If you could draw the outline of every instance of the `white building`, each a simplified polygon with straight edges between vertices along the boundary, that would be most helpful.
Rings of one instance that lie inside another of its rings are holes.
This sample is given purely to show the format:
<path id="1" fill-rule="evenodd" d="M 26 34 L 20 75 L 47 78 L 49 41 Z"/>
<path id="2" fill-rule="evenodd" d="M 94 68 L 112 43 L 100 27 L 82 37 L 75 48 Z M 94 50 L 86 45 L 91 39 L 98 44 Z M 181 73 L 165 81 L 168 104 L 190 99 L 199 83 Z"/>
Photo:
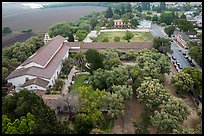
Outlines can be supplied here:
<path id="1" fill-rule="evenodd" d="M 39 49 L 19 66 L 6 78 L 8 82 L 15 86 L 17 92 L 21 87 L 31 90 L 46 90 L 46 88 L 52 86 L 55 82 L 59 75 L 62 67 L 62 60 L 68 57 L 70 47 L 65 43 L 69 43 L 63 37 L 58 35 L 50 41 L 50 42 Z"/>
<path id="2" fill-rule="evenodd" d="M 44 37 L 44 43 L 46 44 L 52 40 L 48 34 L 47 32 Z"/>

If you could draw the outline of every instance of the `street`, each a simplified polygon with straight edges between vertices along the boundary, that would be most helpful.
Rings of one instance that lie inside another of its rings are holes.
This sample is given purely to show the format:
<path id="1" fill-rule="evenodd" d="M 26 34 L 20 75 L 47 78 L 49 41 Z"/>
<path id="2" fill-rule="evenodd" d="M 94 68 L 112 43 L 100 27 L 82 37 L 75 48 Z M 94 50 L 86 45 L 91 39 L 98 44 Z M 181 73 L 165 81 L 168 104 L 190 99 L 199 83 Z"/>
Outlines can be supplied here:
<path id="1" fill-rule="evenodd" d="M 173 54 L 172 55 L 177 59 L 175 60 L 179 61 L 183 68 L 188 67 L 192 67 L 189 63 L 184 57 L 183 52 L 186 51 L 184 52 L 188 51 L 184 49 L 177 45 L 177 43 L 173 42 L 171 42 L 171 50 L 173 50 Z M 164 29 L 160 27 L 155 24 L 152 24 L 152 29 L 150 31 L 154 37 L 159 37 L 157 36 L 162 37 L 167 37 L 167 34 L 162 30 Z M 181 49 L 181 52 L 179 52 L 179 49 Z"/>

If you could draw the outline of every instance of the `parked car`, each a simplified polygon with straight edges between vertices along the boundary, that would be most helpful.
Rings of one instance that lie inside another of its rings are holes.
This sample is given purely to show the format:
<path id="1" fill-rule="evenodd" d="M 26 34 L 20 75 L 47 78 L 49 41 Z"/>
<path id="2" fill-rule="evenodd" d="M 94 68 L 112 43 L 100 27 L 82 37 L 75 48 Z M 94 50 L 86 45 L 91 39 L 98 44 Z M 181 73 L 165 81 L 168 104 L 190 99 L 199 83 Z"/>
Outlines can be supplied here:
<path id="1" fill-rule="evenodd" d="M 176 59 L 173 55 L 172 58 L 173 60 L 177 60 Z"/>
<path id="2" fill-rule="evenodd" d="M 181 52 L 181 49 L 179 49 L 179 52 Z"/>
<path id="3" fill-rule="evenodd" d="M 187 54 L 186 56 L 184 56 L 185 59 L 189 59 L 188 58 Z"/>
<path id="4" fill-rule="evenodd" d="M 186 52 L 183 52 L 184 57 L 186 54 Z"/>
<path id="5" fill-rule="evenodd" d="M 176 61 L 177 66 L 180 62 L 178 61 Z"/>
<path id="6" fill-rule="evenodd" d="M 195 66 L 193 62 L 189 62 L 192 67 L 196 67 Z"/>
<path id="7" fill-rule="evenodd" d="M 178 66 L 180 69 L 183 69 L 182 65 L 179 63 Z"/>

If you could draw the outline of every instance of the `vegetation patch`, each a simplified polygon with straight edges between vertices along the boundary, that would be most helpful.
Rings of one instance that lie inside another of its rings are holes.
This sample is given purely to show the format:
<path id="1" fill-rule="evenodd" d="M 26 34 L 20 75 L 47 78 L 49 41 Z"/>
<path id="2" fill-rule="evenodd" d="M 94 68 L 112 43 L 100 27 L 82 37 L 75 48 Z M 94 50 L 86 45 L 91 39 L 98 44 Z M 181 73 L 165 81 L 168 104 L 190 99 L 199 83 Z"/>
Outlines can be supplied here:
<path id="1" fill-rule="evenodd" d="M 74 84 L 69 87 L 69 90 L 70 88 L 71 92 L 76 93 L 78 93 L 80 87 L 85 86 L 90 86 L 86 84 L 83 82 L 89 78 L 89 75 L 82 75 L 77 77 L 74 79 Z"/>
<path id="2" fill-rule="evenodd" d="M 120 42 L 128 42 L 122 38 L 125 36 L 125 31 L 123 32 L 102 32 L 96 39 L 97 42 L 103 42 L 103 40 L 107 37 L 109 40 L 109 42 L 114 42 L 114 38 L 117 36 L 118 37 L 120 37 Z M 135 35 L 134 36 L 130 41 L 131 42 L 151 42 L 153 41 L 153 37 L 151 33 L 149 32 L 131 32 Z"/>

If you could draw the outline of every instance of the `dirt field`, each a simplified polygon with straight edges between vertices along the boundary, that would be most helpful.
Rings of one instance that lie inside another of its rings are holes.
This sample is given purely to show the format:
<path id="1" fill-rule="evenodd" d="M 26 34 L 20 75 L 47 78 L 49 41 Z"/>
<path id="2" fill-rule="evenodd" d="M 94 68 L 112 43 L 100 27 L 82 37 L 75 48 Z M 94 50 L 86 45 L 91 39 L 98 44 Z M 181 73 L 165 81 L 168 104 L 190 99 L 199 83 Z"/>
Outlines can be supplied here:
<path id="1" fill-rule="evenodd" d="M 12 11 L 10 10 L 16 10 L 11 8 L 9 9 L 10 11 L 8 15 L 7 16 L 6 11 L 2 10 L 4 16 L 2 18 L 2 27 L 8 26 L 9 27 L 14 31 L 19 31 L 17 32 L 31 28 L 33 31 L 34 32 L 45 32 L 48 30 L 49 26 L 53 25 L 58 22 L 65 21 L 70 21 L 68 22 L 74 21 L 81 17 L 85 15 L 87 15 L 93 12 L 99 12 L 104 11 L 107 9 L 105 7 L 89 6 L 75 6 L 73 7 L 62 7 L 58 8 L 38 9 L 32 9 L 26 12 L 22 12 L 17 14 L 11 15 Z"/>
<path id="2" fill-rule="evenodd" d="M 118 116 L 118 119 L 114 121 L 114 126 L 112 130 L 112 133 L 119 134 L 134 134 L 134 128 L 132 124 L 133 121 L 138 121 L 140 117 L 141 112 L 142 113 L 144 106 L 144 104 L 139 103 L 136 97 L 133 97 L 132 100 L 127 100 L 125 104 L 125 112 L 124 117 L 120 116 L 119 118 Z"/>
<path id="3" fill-rule="evenodd" d="M 17 42 L 23 42 L 27 40 L 29 38 L 37 34 L 31 33 L 23 33 L 25 34 L 19 33 L 12 33 L 14 34 L 9 34 L 2 37 L 2 46 L 3 48 L 14 44 Z"/>

